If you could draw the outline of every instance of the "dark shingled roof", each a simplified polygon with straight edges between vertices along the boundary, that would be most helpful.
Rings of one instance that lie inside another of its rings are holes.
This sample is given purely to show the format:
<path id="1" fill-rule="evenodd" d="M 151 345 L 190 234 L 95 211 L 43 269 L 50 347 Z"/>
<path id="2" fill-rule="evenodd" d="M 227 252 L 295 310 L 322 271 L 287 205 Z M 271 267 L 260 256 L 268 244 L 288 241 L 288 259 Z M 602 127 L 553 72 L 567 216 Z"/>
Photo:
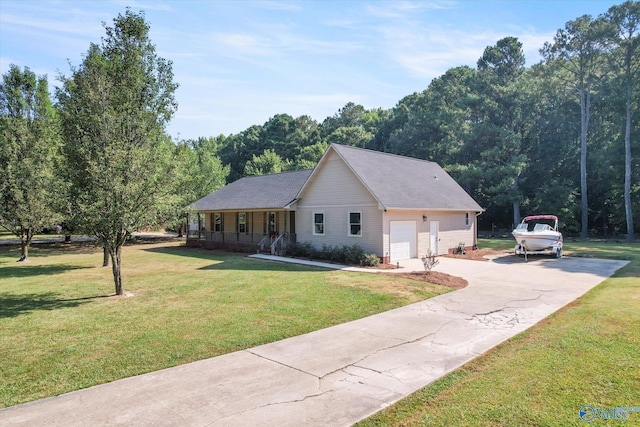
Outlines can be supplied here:
<path id="1" fill-rule="evenodd" d="M 473 211 L 479 212 L 483 210 L 471 196 L 436 163 L 428 161 L 347 146 L 332 144 L 329 150 L 333 149 L 345 162 L 384 209 L 456 210 Z M 201 211 L 282 209 L 300 197 L 313 170 L 303 170 L 269 175 L 244 177 L 191 204 L 190 208 Z"/>
<path id="2" fill-rule="evenodd" d="M 428 161 L 358 148 L 332 144 L 331 146 L 346 163 L 383 207 L 387 209 L 422 209 L 483 211 L 483 210 L 473 198 L 450 176 L 436 163 Z"/>
<path id="3" fill-rule="evenodd" d="M 191 209 L 203 211 L 238 210 L 265 209 L 282 209 L 294 200 L 297 194 L 313 170 L 309 169 L 276 174 L 245 177 L 233 182 L 195 202 L 190 205 Z"/>

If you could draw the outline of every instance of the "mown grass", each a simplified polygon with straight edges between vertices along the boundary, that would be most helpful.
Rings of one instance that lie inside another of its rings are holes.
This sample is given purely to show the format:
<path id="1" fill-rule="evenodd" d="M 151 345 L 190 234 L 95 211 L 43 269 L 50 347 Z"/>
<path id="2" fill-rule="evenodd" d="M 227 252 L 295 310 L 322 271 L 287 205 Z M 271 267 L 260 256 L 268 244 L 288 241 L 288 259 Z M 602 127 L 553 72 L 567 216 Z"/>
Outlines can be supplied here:
<path id="1" fill-rule="evenodd" d="M 10 233 L 3 229 L 0 229 L 0 241 L 13 240 L 17 240 L 19 243 L 19 237 L 12 233 Z M 60 240 L 64 239 L 64 235 L 56 234 L 50 233 L 52 234 L 46 234 L 42 233 L 34 236 L 33 235 L 33 239 L 60 239 Z"/>
<path id="2" fill-rule="evenodd" d="M 564 248 L 566 255 L 631 260 L 630 264 L 577 300 L 536 325 L 407 398 L 357 425 L 362 426 L 577 426 L 586 424 L 579 417 L 579 410 L 584 405 L 602 408 L 625 406 L 640 406 L 640 245 L 636 243 L 593 241 L 567 241 Z M 480 248 L 512 249 L 512 242 L 505 240 L 480 240 Z M 629 413 L 625 425 L 640 425 L 640 412 Z M 601 420 L 597 418 L 593 422 L 622 424 L 621 420 Z"/>
<path id="3" fill-rule="evenodd" d="M 174 243 L 126 246 L 123 255 L 124 290 L 134 296 L 115 298 L 111 268 L 101 268 L 102 252 L 92 244 L 75 244 L 33 245 L 28 263 L 17 263 L 19 248 L 0 247 L 0 408 L 242 349 L 300 334 L 374 314 L 450 291 L 440 286 L 381 275 L 347 273 L 258 260 L 211 251 L 188 249 Z"/>

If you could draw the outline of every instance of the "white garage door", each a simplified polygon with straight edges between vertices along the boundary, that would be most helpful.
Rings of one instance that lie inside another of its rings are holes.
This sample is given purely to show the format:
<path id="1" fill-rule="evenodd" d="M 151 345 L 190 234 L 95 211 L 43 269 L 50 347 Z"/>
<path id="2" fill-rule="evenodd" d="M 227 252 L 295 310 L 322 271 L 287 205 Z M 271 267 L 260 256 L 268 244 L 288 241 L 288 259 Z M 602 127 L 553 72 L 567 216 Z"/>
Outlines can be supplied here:
<path id="1" fill-rule="evenodd" d="M 416 221 L 390 221 L 390 261 L 395 262 L 401 260 L 408 259 L 416 257 Z"/>

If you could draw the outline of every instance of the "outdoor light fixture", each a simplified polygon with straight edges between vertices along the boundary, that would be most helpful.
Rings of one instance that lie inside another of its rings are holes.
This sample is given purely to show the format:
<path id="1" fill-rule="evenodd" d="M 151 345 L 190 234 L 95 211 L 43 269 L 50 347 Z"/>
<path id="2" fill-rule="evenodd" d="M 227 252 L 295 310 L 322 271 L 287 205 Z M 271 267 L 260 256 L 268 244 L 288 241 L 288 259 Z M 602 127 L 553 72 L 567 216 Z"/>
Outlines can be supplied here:
<path id="1" fill-rule="evenodd" d="M 424 215 L 422 216 L 423 222 L 427 222 L 428 220 L 428 219 L 427 215 Z"/>

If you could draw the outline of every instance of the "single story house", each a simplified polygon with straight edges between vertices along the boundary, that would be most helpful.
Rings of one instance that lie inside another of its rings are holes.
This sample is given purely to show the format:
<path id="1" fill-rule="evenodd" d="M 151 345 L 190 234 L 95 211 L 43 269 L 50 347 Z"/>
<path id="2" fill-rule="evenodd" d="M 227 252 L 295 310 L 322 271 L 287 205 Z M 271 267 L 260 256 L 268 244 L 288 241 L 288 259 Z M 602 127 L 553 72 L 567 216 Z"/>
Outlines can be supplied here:
<path id="1" fill-rule="evenodd" d="M 484 209 L 437 164 L 433 162 L 335 144 L 331 144 L 314 169 L 259 176 L 244 177 L 193 203 L 189 223 L 188 244 L 221 247 L 248 245 L 275 253 L 286 249 L 286 245 L 292 242 L 309 242 L 319 249 L 323 245 L 360 245 L 366 253 L 376 253 L 384 263 L 423 256 L 431 252 L 439 255 L 453 252 L 461 244 L 468 250 L 475 248 L 477 241 L 477 217 Z"/>

